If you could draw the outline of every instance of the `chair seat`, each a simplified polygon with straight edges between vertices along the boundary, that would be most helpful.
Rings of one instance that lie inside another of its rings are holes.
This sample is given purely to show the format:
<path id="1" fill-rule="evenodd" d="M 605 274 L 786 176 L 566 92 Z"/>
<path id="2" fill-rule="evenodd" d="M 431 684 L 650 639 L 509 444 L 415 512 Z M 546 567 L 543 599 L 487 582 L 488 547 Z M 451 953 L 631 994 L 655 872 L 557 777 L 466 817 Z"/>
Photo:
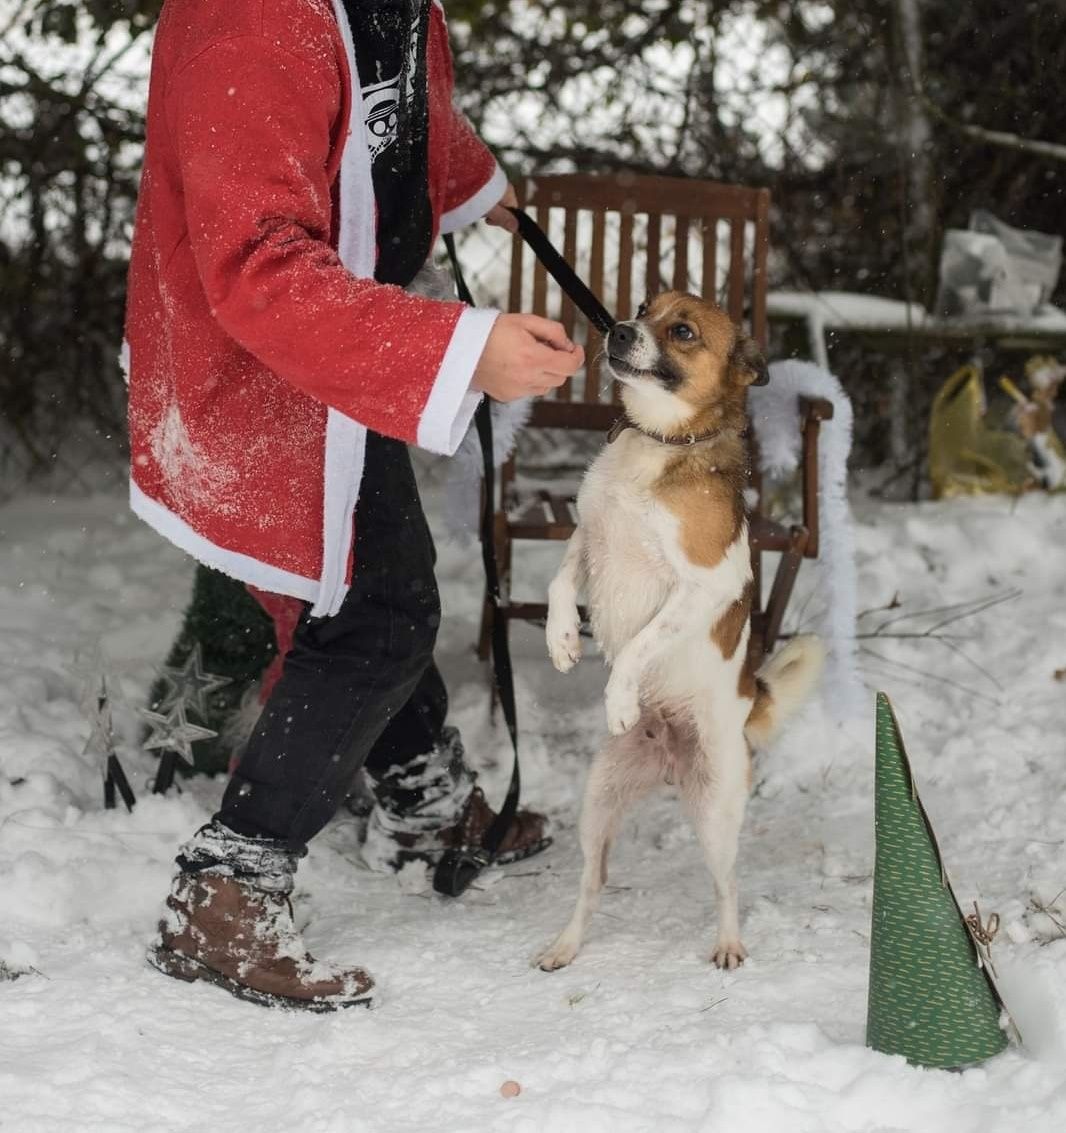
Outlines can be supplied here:
<path id="1" fill-rule="evenodd" d="M 541 489 L 517 498 L 508 512 L 507 527 L 512 539 L 566 541 L 573 535 L 577 525 L 573 497 Z M 749 520 L 749 541 L 754 551 L 787 551 L 792 545 L 794 528 L 756 513 Z"/>
<path id="2" fill-rule="evenodd" d="M 508 510 L 507 528 L 512 539 L 568 541 L 576 529 L 577 521 L 573 497 L 541 489 L 533 493 L 519 496 Z"/>

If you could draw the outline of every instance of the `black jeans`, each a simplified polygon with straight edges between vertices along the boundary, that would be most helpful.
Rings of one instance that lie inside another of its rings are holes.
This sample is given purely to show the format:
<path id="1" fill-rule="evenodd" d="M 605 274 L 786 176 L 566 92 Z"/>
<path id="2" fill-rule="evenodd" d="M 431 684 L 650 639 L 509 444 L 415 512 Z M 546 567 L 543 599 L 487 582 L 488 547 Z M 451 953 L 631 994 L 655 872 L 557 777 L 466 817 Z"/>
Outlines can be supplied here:
<path id="1" fill-rule="evenodd" d="M 405 444 L 368 433 L 365 469 L 355 516 L 355 578 L 339 612 L 331 618 L 310 618 L 305 605 L 280 677 L 266 704 L 244 755 L 226 791 L 216 819 L 240 835 L 278 840 L 297 852 L 331 820 L 362 765 L 380 774 L 439 745 L 447 707 L 446 689 L 431 659 L 440 618 L 440 602 L 434 574 L 435 553 Z"/>

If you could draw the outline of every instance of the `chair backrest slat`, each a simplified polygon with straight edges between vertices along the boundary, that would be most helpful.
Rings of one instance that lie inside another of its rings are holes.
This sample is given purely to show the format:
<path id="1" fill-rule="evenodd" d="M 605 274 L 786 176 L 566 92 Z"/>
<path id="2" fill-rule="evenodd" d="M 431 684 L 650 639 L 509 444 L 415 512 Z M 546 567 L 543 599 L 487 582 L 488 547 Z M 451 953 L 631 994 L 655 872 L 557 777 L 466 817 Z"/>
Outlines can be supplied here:
<path id="1" fill-rule="evenodd" d="M 769 191 L 702 181 L 621 173 L 616 175 L 557 174 L 527 179 L 517 186 L 519 200 L 555 242 L 561 218 L 562 253 L 619 320 L 632 317 L 639 302 L 667 288 L 691 290 L 694 284 L 716 301 L 765 348 L 767 331 L 766 301 L 769 234 Z M 516 236 L 512 246 L 510 307 L 560 319 L 569 336 L 586 345 L 586 374 L 573 377 L 550 398 L 538 403 L 531 424 L 581 428 L 598 427 L 611 416 L 621 394 L 618 382 L 606 391 L 599 372 L 603 338 L 592 328 Z"/>
<path id="2" fill-rule="evenodd" d="M 689 292 L 688 255 L 689 218 L 684 216 L 676 217 L 675 227 L 673 290 Z"/>
<path id="3" fill-rule="evenodd" d="M 649 213 L 647 219 L 647 245 L 645 278 L 646 282 L 646 295 L 653 295 L 661 290 L 661 216 L 657 213 Z"/>
<path id="4" fill-rule="evenodd" d="M 595 295 L 602 296 L 604 291 L 605 267 L 605 246 L 606 212 L 599 210 L 593 213 L 593 222 L 590 255 L 589 286 Z M 599 382 L 600 355 L 603 345 L 602 335 L 594 328 L 590 327 L 587 350 L 585 390 L 585 402 L 595 403 L 600 401 Z"/>
<path id="5" fill-rule="evenodd" d="M 739 323 L 743 321 L 745 290 L 744 251 L 745 225 L 734 219 L 730 225 L 730 257 L 727 310 L 733 321 Z"/>
<path id="6" fill-rule="evenodd" d="M 717 297 L 718 290 L 717 275 L 717 254 L 718 250 L 717 233 L 717 219 L 712 217 L 703 219 L 702 232 L 702 267 L 701 292 L 704 296 L 711 295 Z"/>
<path id="7" fill-rule="evenodd" d="M 632 297 L 632 273 L 634 253 L 633 240 L 634 216 L 630 213 L 623 213 L 620 218 L 619 227 L 619 253 L 615 315 L 620 320 L 629 319 L 633 314 Z"/>
<path id="8" fill-rule="evenodd" d="M 547 273 L 544 264 L 537 258 L 533 256 L 533 285 L 531 303 L 533 313 L 543 317 L 547 317 Z M 534 211 L 534 218 L 540 227 L 545 228 L 548 221 L 549 209 L 537 207 Z"/>
<path id="9" fill-rule="evenodd" d="M 751 334 L 763 351 L 768 348 L 768 323 L 767 302 L 768 282 L 769 210 L 770 196 L 766 189 L 757 194 L 752 270 Z"/>
<path id="10" fill-rule="evenodd" d="M 511 245 L 511 253 L 509 299 L 509 309 L 514 312 L 523 310 L 523 275 L 524 259 L 526 252 L 525 242 L 517 232 L 512 238 Z"/>
<path id="11" fill-rule="evenodd" d="M 563 255 L 567 262 L 571 264 L 575 262 L 577 251 L 577 230 L 578 212 L 574 209 L 566 209 L 564 219 Z M 560 319 L 569 336 L 573 336 L 576 318 L 576 308 L 572 300 L 564 292 L 561 298 Z"/>

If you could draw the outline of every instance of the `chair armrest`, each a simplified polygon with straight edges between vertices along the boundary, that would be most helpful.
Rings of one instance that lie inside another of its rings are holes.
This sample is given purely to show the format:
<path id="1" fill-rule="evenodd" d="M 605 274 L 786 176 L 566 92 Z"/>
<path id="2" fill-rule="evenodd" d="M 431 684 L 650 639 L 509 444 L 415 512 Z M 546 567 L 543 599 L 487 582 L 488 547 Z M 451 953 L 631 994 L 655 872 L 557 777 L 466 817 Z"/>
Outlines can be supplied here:
<path id="1" fill-rule="evenodd" d="M 834 408 L 831 402 L 823 398 L 816 398 L 803 397 L 799 399 L 801 414 L 804 418 L 822 421 L 829 420 L 834 417 Z"/>

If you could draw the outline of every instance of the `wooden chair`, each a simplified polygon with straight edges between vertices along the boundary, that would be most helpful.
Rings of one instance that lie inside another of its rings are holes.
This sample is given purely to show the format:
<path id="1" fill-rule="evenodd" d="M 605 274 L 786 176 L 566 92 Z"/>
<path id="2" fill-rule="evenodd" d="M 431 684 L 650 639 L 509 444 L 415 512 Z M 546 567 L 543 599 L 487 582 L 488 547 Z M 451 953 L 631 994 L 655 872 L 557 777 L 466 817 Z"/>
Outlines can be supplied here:
<path id="1" fill-rule="evenodd" d="M 517 185 L 519 201 L 557 244 L 561 227 L 563 254 L 618 319 L 629 319 L 643 298 L 671 288 L 715 296 L 737 324 L 742 324 L 765 351 L 767 344 L 767 263 L 770 191 L 701 181 L 624 173 L 607 176 L 571 174 L 535 177 Z M 821 422 L 832 417 L 832 405 L 823 399 L 802 402 L 802 521 L 789 526 L 769 519 L 757 505 L 749 522 L 755 589 L 750 650 L 755 662 L 774 647 L 802 559 L 818 554 L 818 436 Z M 603 377 L 598 360 L 603 340 L 564 296 L 518 235 L 513 238 L 508 309 L 560 319 L 571 337 L 585 345 L 588 364 L 552 396 L 535 402 L 528 427 L 606 432 L 621 413 L 618 385 Z M 495 530 L 502 591 L 501 618 L 535 621 L 546 617 L 546 603 L 510 600 L 514 544 L 519 541 L 567 540 L 575 529 L 574 492 L 522 491 L 516 480 L 515 458 L 502 467 Z M 777 551 L 781 557 L 764 607 L 762 555 Z M 478 645 L 479 657 L 487 658 L 494 610 L 486 599 Z M 762 488 L 756 472 L 752 487 Z"/>

